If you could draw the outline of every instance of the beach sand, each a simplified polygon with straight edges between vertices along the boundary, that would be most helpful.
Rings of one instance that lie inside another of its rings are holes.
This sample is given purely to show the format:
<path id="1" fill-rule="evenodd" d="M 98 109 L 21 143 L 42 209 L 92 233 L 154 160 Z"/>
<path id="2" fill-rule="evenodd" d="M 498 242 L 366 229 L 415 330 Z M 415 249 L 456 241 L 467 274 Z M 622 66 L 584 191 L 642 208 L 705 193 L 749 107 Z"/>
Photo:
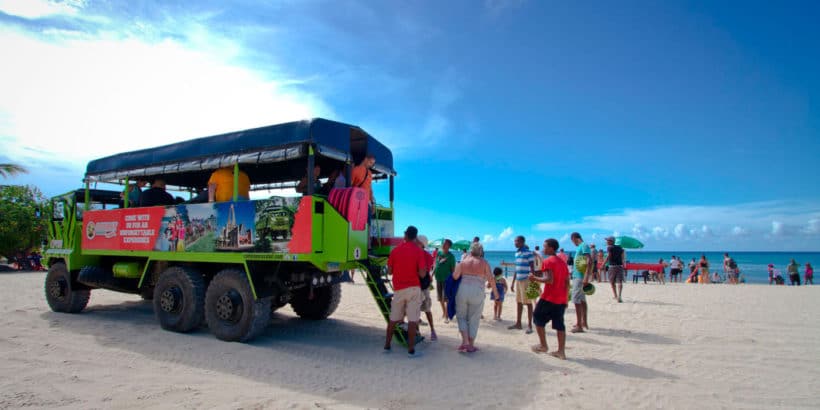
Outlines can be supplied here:
<path id="1" fill-rule="evenodd" d="M 456 324 L 437 323 L 438 341 L 422 344 L 423 357 L 409 360 L 397 344 L 391 354 L 382 354 L 384 323 L 364 284 L 344 284 L 341 306 L 330 319 L 316 322 L 299 320 L 287 306 L 276 313 L 269 328 L 250 344 L 220 342 L 204 329 L 187 335 L 163 331 L 154 319 L 152 305 L 136 296 L 96 290 L 85 313 L 73 315 L 50 312 L 42 294 L 43 272 L 0 272 L 0 408 L 222 408 L 226 409 L 465 408 L 724 408 L 820 408 L 820 316 L 816 313 L 820 287 L 626 284 L 622 305 L 612 300 L 607 284 L 599 284 L 597 294 L 589 298 L 591 332 L 567 335 L 567 362 L 529 351 L 538 337 L 506 329 L 516 314 L 513 299 L 506 299 L 502 322 L 484 321 L 478 335 L 479 352 L 468 356 L 454 351 L 459 343 Z M 555 348 L 555 333 L 548 328 L 549 349 Z M 574 308 L 567 309 L 567 325 L 574 323 Z M 492 318 L 492 305 L 485 303 L 485 317 Z M 421 327 L 426 336 L 430 327 Z"/>

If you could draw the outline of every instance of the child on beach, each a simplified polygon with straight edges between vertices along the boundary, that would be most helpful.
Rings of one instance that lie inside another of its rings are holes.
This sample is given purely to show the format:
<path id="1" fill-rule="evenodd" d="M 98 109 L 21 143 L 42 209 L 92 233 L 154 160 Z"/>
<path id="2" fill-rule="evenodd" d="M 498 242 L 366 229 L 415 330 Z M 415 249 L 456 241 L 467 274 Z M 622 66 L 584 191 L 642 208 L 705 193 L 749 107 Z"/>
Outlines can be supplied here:
<path id="1" fill-rule="evenodd" d="M 809 285 L 807 284 L 812 284 L 813 286 L 813 269 L 810 263 L 808 261 L 805 265 L 805 277 L 804 284 Z"/>
<path id="2" fill-rule="evenodd" d="M 773 264 L 769 264 L 768 266 L 769 284 L 775 283 L 777 285 L 784 285 L 784 280 L 781 274 L 780 270 L 776 269 Z"/>
<path id="3" fill-rule="evenodd" d="M 494 312 L 494 320 L 500 321 L 503 305 L 505 294 L 507 290 L 507 284 L 505 279 L 503 276 L 503 270 L 499 267 L 495 267 L 493 273 L 495 278 L 496 286 L 498 293 L 498 299 L 493 299 L 493 295 L 494 294 L 490 293 L 490 299 L 495 301 L 493 308 Z M 487 283 L 487 287 L 490 288 L 491 284 Z"/>

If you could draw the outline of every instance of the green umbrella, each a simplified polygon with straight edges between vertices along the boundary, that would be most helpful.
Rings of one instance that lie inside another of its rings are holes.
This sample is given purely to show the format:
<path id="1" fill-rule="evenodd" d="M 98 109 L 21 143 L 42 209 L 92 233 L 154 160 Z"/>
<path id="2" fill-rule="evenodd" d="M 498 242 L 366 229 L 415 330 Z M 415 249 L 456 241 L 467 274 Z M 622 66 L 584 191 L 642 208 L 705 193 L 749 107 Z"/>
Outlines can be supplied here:
<path id="1" fill-rule="evenodd" d="M 428 243 L 428 248 L 438 248 L 442 247 L 444 240 L 443 238 L 439 238 L 432 241 Z"/>
<path id="2" fill-rule="evenodd" d="M 639 249 L 644 247 L 644 244 L 639 240 L 635 238 L 627 236 L 619 236 L 615 238 L 615 244 L 627 249 Z"/>
<path id="3" fill-rule="evenodd" d="M 459 250 L 468 251 L 470 247 L 472 242 L 467 240 L 459 240 L 461 241 L 457 241 L 452 245 L 452 249 Z"/>

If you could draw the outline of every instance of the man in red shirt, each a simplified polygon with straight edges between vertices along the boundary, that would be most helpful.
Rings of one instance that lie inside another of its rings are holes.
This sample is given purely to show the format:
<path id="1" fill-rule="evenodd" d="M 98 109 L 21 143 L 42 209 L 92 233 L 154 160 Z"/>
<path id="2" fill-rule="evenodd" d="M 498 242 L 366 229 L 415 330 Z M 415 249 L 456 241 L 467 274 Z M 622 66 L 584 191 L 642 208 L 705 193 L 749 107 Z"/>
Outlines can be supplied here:
<path id="1" fill-rule="evenodd" d="M 565 360 L 565 334 L 564 313 L 567 306 L 569 279 L 569 271 L 566 263 L 555 254 L 559 245 L 557 240 L 551 238 L 544 241 L 544 251 L 548 258 L 542 262 L 543 275 L 539 278 L 531 273 L 528 280 L 544 283 L 544 289 L 533 312 L 533 321 L 541 344 L 531 347 L 535 353 L 547 353 L 548 349 L 545 334 L 545 323 L 552 321 L 552 328 L 557 331 L 558 349 L 549 353 L 553 356 Z"/>
<path id="2" fill-rule="evenodd" d="M 404 234 L 404 242 L 391 251 L 388 260 L 388 271 L 392 276 L 394 293 L 392 297 L 390 316 L 386 331 L 386 341 L 384 347 L 385 351 L 390 351 L 394 329 L 406 316 L 408 321 L 408 357 L 418 357 L 420 353 L 415 352 L 414 348 L 422 300 L 422 291 L 420 285 L 420 278 L 426 276 L 428 264 L 424 252 L 416 243 L 418 232 L 417 228 L 409 225 Z"/>

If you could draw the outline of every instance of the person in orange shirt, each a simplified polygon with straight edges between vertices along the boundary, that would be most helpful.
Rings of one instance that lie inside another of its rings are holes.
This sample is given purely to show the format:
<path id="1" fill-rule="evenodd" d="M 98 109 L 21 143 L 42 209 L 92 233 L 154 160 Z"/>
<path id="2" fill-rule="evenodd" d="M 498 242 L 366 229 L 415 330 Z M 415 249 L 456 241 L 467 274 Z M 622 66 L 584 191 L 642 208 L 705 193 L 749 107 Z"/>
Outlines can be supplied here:
<path id="1" fill-rule="evenodd" d="M 351 187 L 355 187 L 362 188 L 365 192 L 369 199 L 370 205 L 370 213 L 372 216 L 373 210 L 373 206 L 375 203 L 375 199 L 372 190 L 372 173 L 370 169 L 375 165 L 375 156 L 371 153 L 367 153 L 364 159 L 356 166 L 351 170 Z"/>
<path id="2" fill-rule="evenodd" d="M 208 182 L 208 190 L 209 202 L 221 202 L 233 200 L 233 167 L 225 167 L 217 170 L 212 173 Z M 249 200 L 249 195 L 250 183 L 248 175 L 240 169 L 238 183 L 238 199 L 243 200 Z"/>

